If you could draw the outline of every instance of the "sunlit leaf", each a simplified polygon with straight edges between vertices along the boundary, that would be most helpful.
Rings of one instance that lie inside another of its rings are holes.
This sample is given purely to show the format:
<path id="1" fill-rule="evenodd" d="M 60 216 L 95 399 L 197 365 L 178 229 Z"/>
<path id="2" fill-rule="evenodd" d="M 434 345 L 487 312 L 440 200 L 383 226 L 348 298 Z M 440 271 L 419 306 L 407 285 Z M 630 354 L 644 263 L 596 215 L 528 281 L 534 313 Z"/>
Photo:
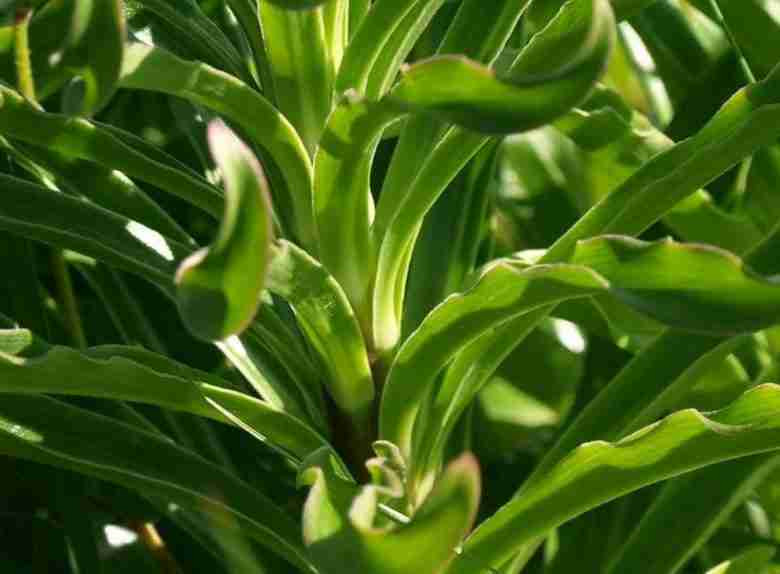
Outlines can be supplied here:
<path id="1" fill-rule="evenodd" d="M 261 168 L 251 151 L 223 124 L 216 123 L 209 126 L 209 143 L 211 151 L 224 179 L 226 199 L 225 212 L 217 237 L 212 245 L 193 254 L 180 264 L 176 277 L 178 305 L 183 319 L 193 333 L 206 340 L 222 340 L 243 331 L 255 315 L 269 262 L 272 234 L 270 214 L 271 208 L 268 186 Z"/>

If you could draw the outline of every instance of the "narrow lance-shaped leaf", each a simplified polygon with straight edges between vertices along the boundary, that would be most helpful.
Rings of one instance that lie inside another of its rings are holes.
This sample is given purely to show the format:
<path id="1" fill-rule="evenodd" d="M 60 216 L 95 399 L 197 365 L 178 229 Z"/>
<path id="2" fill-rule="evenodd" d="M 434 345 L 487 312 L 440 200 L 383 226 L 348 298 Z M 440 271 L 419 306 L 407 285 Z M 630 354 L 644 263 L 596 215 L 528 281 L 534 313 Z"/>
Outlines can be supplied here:
<path id="1" fill-rule="evenodd" d="M 487 65 L 492 65 L 497 56 L 508 40 L 519 19 L 523 14 L 530 0 L 500 0 L 486 5 L 480 0 L 470 0 L 462 3 L 439 46 L 436 54 L 460 54 Z M 424 162 L 443 135 L 445 126 L 433 116 L 418 116 L 407 120 L 393 154 L 387 174 L 383 182 L 375 219 L 372 225 L 372 235 L 381 238 L 398 209 L 402 200 L 413 181 L 418 168 Z"/>
<path id="2" fill-rule="evenodd" d="M 761 78 L 772 70 L 780 59 L 780 49 L 773 40 L 780 31 L 780 24 L 772 11 L 773 3 L 760 0 L 717 0 L 716 4 L 720 10 L 727 26 L 739 49 L 753 72 Z M 712 16 L 712 5 L 710 0 L 693 0 L 692 4 L 707 14 Z"/>
<path id="3" fill-rule="evenodd" d="M 780 284 L 757 276 L 743 266 L 741 261 L 729 253 L 712 247 L 678 244 L 667 241 L 648 243 L 627 238 L 601 237 L 579 243 L 572 261 L 580 265 L 535 265 L 523 270 L 521 266 L 492 264 L 470 291 L 452 296 L 432 312 L 401 348 L 390 370 L 382 401 L 380 428 L 382 438 L 395 442 L 408 457 L 412 452 L 412 430 L 416 414 L 432 386 L 436 376 L 463 345 L 515 318 L 566 299 L 592 295 L 603 290 L 625 303 L 657 319 L 671 321 L 683 328 L 704 330 L 702 316 L 714 317 L 707 324 L 707 331 L 715 334 L 761 328 L 773 324 L 780 314 Z M 422 440 L 412 458 L 412 482 L 422 478 L 417 474 L 431 455 L 438 432 L 426 433 L 423 427 L 415 430 Z M 451 423 L 452 407 L 463 408 L 462 398 L 453 395 L 454 391 L 448 388 L 434 403 L 434 420 L 445 421 L 445 431 Z M 636 282 L 636 277 L 645 277 L 649 288 Z M 690 281 L 691 270 L 696 270 L 697 281 Z M 711 284 L 700 277 L 714 277 Z"/>
<path id="4" fill-rule="evenodd" d="M 32 330 L 45 336 L 49 336 L 49 326 L 46 314 L 44 298 L 36 271 L 36 252 L 33 244 L 22 237 L 16 237 L 4 232 L 0 232 L 0 264 L 5 271 L 6 278 L 0 290 L 0 313 L 4 313 L 14 318 L 10 326 L 23 325 Z M 4 322 L 0 315 L 0 328 L 5 328 Z"/>
<path id="5" fill-rule="evenodd" d="M 616 190 L 595 207 L 568 232 L 544 256 L 543 261 L 556 261 L 567 257 L 579 239 L 607 231 L 638 233 L 656 220 L 683 198 L 708 182 L 758 147 L 774 140 L 777 136 L 776 122 L 771 118 L 777 111 L 779 69 L 776 68 L 768 78 L 737 93 L 701 132 L 651 160 Z M 500 347 L 506 347 L 513 332 L 519 326 L 507 323 L 506 328 L 488 336 L 465 357 L 459 372 L 476 373 L 481 381 L 481 374 L 497 367 L 502 354 Z M 489 355 L 493 358 L 485 364 L 480 357 Z M 525 324 L 526 319 L 522 317 L 513 321 Z M 540 312 L 539 319 L 547 314 Z"/>
<path id="6" fill-rule="evenodd" d="M 268 275 L 267 286 L 269 290 L 287 300 L 292 308 L 300 325 L 326 371 L 326 384 L 336 404 L 347 412 L 367 416 L 366 410 L 372 402 L 374 395 L 373 381 L 366 349 L 357 319 L 344 293 L 338 284 L 321 265 L 293 244 L 283 241 L 273 249 L 273 256 Z"/>
<path id="7" fill-rule="evenodd" d="M 596 439 L 614 440 L 628 432 L 633 432 L 680 404 L 680 399 L 697 379 L 702 367 L 723 359 L 737 348 L 739 338 L 708 337 L 669 329 L 660 336 L 630 362 L 569 426 L 553 447 L 549 450 L 515 496 L 522 496 L 523 492 L 545 476 L 549 469 L 561 460 L 576 447 L 586 441 Z M 482 358 L 501 350 L 495 343 L 506 341 L 518 326 L 509 322 L 494 334 L 479 348 L 470 349 L 457 358 L 458 370 L 452 374 L 462 373 L 473 380 L 472 370 L 495 369 L 498 363 L 492 362 L 487 366 L 480 364 Z M 777 229 L 747 255 L 747 261 L 765 274 L 773 274 L 778 270 L 776 252 L 777 240 L 780 235 Z M 528 559 L 543 538 L 539 538 L 519 549 Z"/>
<path id="8" fill-rule="evenodd" d="M 490 3 L 487 7 L 481 0 L 470 0 L 462 3 L 438 49 L 437 54 L 462 54 L 484 64 L 491 65 L 507 41 L 518 20 L 524 12 L 530 0 L 502 0 Z M 372 235 L 376 238 L 382 238 L 386 229 L 394 217 L 415 176 L 420 165 L 424 162 L 443 135 L 444 125 L 432 116 L 417 116 L 407 120 L 402 131 L 383 182 L 375 217 L 372 226 Z"/>
<path id="9" fill-rule="evenodd" d="M 775 454 L 765 454 L 712 466 L 671 481 L 663 489 L 632 533 L 629 539 L 608 567 L 607 574 L 614 574 L 644 570 L 666 574 L 673 574 L 680 571 L 688 561 L 735 510 L 780 463 L 780 458 Z"/>
<path id="10" fill-rule="evenodd" d="M 192 57 L 201 60 L 238 77 L 249 80 L 248 71 L 244 67 L 240 53 L 233 45 L 221 28 L 206 15 L 197 0 L 179 0 L 175 3 L 168 0 L 134 0 L 134 3 L 145 11 L 145 16 L 149 19 L 155 40 L 158 32 L 162 44 L 169 42 Z"/>
<path id="11" fill-rule="evenodd" d="M 498 80 L 492 72 L 461 58 L 442 56 L 414 65 L 385 99 L 396 105 L 415 107 L 471 129 L 488 133 L 505 133 L 532 129 L 550 121 L 584 99 L 602 73 L 611 49 L 614 31 L 614 21 L 609 3 L 601 0 L 570 0 L 549 25 L 530 42 L 518 57 L 506 81 Z M 391 354 L 400 336 L 400 313 L 411 251 L 423 218 L 438 197 L 467 161 L 487 141 L 465 130 L 453 129 L 421 168 L 391 220 L 380 220 L 388 229 L 375 240 L 378 249 L 377 276 L 373 305 L 373 333 L 379 354 Z M 548 64 L 552 53 L 562 67 L 550 75 Z M 454 146 L 434 162 L 434 155 L 445 150 L 445 143 Z M 461 75 L 463 83 L 452 81 Z"/>
<path id="12" fill-rule="evenodd" d="M 184 322 L 195 335 L 206 340 L 223 340 L 244 330 L 256 313 L 269 260 L 272 235 L 268 186 L 259 164 L 252 153 L 223 123 L 212 123 L 209 127 L 209 146 L 225 182 L 225 212 L 217 237 L 212 245 L 196 252 L 182 262 L 176 275 L 178 305 Z"/>
<path id="13" fill-rule="evenodd" d="M 383 130 L 406 113 L 431 114 L 482 133 L 504 133 L 535 128 L 566 111 L 586 97 L 603 71 L 611 47 L 614 27 L 611 10 L 606 0 L 571 0 L 550 27 L 536 37 L 519 58 L 510 76 L 501 80 L 489 69 L 465 58 L 450 56 L 439 56 L 411 66 L 391 91 L 378 102 L 365 102 L 353 94 L 348 96 L 330 117 L 315 159 L 315 207 L 323 262 L 344 287 L 363 324 L 365 332 L 374 332 L 376 346 L 383 352 L 395 345 L 399 334 L 397 313 L 404 286 L 405 266 L 422 219 L 449 182 L 488 139 L 456 129 L 448 142 L 453 148 L 442 165 L 430 160 L 427 171 L 423 168 L 408 195 L 414 197 L 398 208 L 389 242 L 381 244 L 378 287 L 373 304 L 366 301 L 373 267 L 372 238 L 367 231 L 371 223 L 368 177 L 373 150 Z M 552 76 L 546 75 L 540 61 L 553 49 L 574 59 Z M 345 213 L 352 214 L 346 224 L 342 218 Z M 374 9 L 377 13 L 383 6 L 380 2 Z"/>
<path id="14" fill-rule="evenodd" d="M 71 33 L 64 51 L 58 64 L 79 74 L 82 83 L 76 91 L 80 97 L 74 102 L 72 97 L 67 100 L 80 114 L 91 115 L 104 106 L 115 92 L 120 74 L 126 33 L 125 28 L 123 4 L 118 0 L 67 0 L 64 4 L 70 4 L 73 15 Z"/>
<path id="15" fill-rule="evenodd" d="M 19 179 L 0 174 L 0 186 L 4 200 L 0 204 L 0 228 L 19 235 L 57 247 L 79 252 L 136 274 L 149 280 L 170 294 L 173 290 L 172 278 L 175 267 L 174 261 L 191 253 L 191 247 L 169 239 L 150 228 L 95 205 Z"/>
<path id="16" fill-rule="evenodd" d="M 386 94 L 398 77 L 399 72 L 418 41 L 425 32 L 430 29 L 430 25 L 440 8 L 445 4 L 445 0 L 429 0 L 416 2 L 412 10 L 405 14 L 402 21 L 393 30 L 392 34 L 383 46 L 377 58 L 372 64 L 364 96 L 371 100 L 375 100 Z"/>
<path id="17" fill-rule="evenodd" d="M 506 263 L 497 262 L 483 272 L 475 286 L 463 293 L 453 295 L 431 312 L 401 348 L 393 363 L 384 388 L 380 413 L 380 438 L 396 443 L 407 458 L 412 454 L 412 431 L 416 416 L 438 373 L 462 346 L 492 326 L 537 307 L 575 297 L 585 297 L 607 288 L 608 283 L 587 268 L 564 265 L 533 268 L 525 270 Z"/>
<path id="18" fill-rule="evenodd" d="M 707 571 L 707 574 L 755 574 L 763 572 L 769 566 L 772 559 L 776 553 L 776 548 L 766 545 L 758 545 L 729 560 L 722 563 Z"/>
<path id="19" fill-rule="evenodd" d="M 774 141 L 780 133 L 777 120 L 780 115 L 780 65 L 764 80 L 741 90 L 734 95 L 702 130 L 693 136 L 652 158 L 616 189 L 597 204 L 559 239 L 544 255 L 543 262 L 552 262 L 567 258 L 577 241 L 603 233 L 639 234 L 682 200 L 711 181 L 757 149 Z"/>
<path id="20" fill-rule="evenodd" d="M 21 1 L 6 1 L 0 7 L 0 26 L 8 24 L 7 28 L 0 30 L 0 36 L 12 33 L 11 22 L 2 23 L 3 18 L 15 16 L 17 8 L 33 8 L 34 16 L 29 27 L 30 57 L 37 95 L 42 99 L 48 97 L 76 77 L 81 78 L 81 82 L 70 94 L 77 94 L 76 98 L 66 99 L 66 103 L 74 103 L 74 111 L 83 114 L 93 114 L 106 104 L 115 91 L 120 71 L 126 32 L 122 6 L 120 0 L 64 0 L 57 2 Z M 0 41 L 0 76 L 10 83 L 14 80 L 14 56 L 13 43 Z"/>
<path id="21" fill-rule="evenodd" d="M 584 154 L 583 165 L 587 171 L 588 191 L 587 205 L 602 198 L 618 187 L 655 155 L 675 146 L 673 141 L 652 125 L 649 120 L 628 106 L 616 92 L 601 86 L 585 104 L 586 109 L 575 110 L 556 122 L 556 126 L 578 144 Z M 699 190 L 673 207 L 664 217 L 664 223 L 685 240 L 712 244 L 740 254 L 760 241 L 761 233 L 752 220 L 739 213 L 731 213 L 720 207 L 706 191 Z"/>
<path id="22" fill-rule="evenodd" d="M 681 200 L 760 146 L 773 141 L 778 135 L 777 124 L 772 118 L 777 112 L 779 67 L 767 79 L 737 93 L 700 133 L 651 159 L 623 184 L 593 208 L 546 253 L 543 260 L 550 262 L 565 260 L 578 240 L 607 231 L 637 233 L 649 226 Z M 467 403 L 470 395 L 483 384 L 531 328 L 554 308 L 550 306 L 527 315 L 515 318 L 473 343 L 457 357 L 447 376 L 445 387 L 455 389 L 462 383 L 469 390 L 461 404 Z M 719 343 L 719 339 L 670 332 L 658 341 L 658 357 L 664 357 L 662 364 L 675 370 L 665 379 L 674 381 L 690 364 Z M 545 458 L 544 463 L 554 464 L 573 447 L 594 435 L 586 431 L 582 435 L 574 431 L 567 445 L 556 444 L 555 456 Z M 776 259 L 773 242 L 763 244 L 751 258 L 751 262 L 762 262 L 762 270 L 769 269 Z M 637 397 L 632 375 L 624 378 L 626 385 L 614 389 L 624 405 L 627 396 Z M 588 423 L 600 428 L 597 420 L 612 421 L 594 409 Z M 640 416 L 646 405 L 642 400 L 632 401 L 633 416 Z M 640 376 L 651 368 L 643 363 L 635 371 Z M 674 352 L 675 362 L 668 360 L 670 351 Z M 652 402 L 657 393 L 652 393 L 646 402 Z"/>
<path id="23" fill-rule="evenodd" d="M 382 130 L 402 114 L 382 104 L 372 104 L 358 98 L 354 92 L 349 92 L 330 116 L 314 159 L 315 179 L 314 207 L 318 233 L 321 260 L 345 291 L 360 320 L 364 333 L 370 329 L 370 283 L 372 275 L 374 250 L 370 241 L 369 232 L 373 202 L 369 191 L 371 162 Z"/>
<path id="24" fill-rule="evenodd" d="M 312 156 L 331 108 L 333 93 L 332 88 L 336 65 L 328 48 L 326 30 L 322 8 L 303 10 L 293 10 L 266 0 L 260 0 L 258 7 L 269 65 L 273 80 L 277 107 L 294 126 Z"/>
<path id="25" fill-rule="evenodd" d="M 265 149 L 282 172 L 291 207 L 295 217 L 295 230 L 299 238 L 307 248 L 312 249 L 316 245 L 311 200 L 313 173 L 306 149 L 292 125 L 268 100 L 235 77 L 199 62 L 183 60 L 162 49 L 136 43 L 128 46 L 123 68 L 121 83 L 123 87 L 160 92 L 183 98 L 217 112 L 241 128 L 252 141 Z"/>
<path id="26" fill-rule="evenodd" d="M 626 432 L 634 431 L 675 405 L 674 397 L 679 397 L 696 379 L 694 374 L 698 366 L 727 355 L 738 340 L 706 337 L 669 330 L 657 339 L 646 351 L 634 358 L 573 423 L 544 458 L 516 495 L 521 496 L 545 477 L 547 472 L 577 446 L 585 441 L 600 438 L 611 440 Z M 776 269 L 777 257 L 766 259 L 762 256 L 766 245 L 771 253 L 776 246 L 778 233 L 774 233 L 748 255 L 748 261 L 765 273 L 773 273 Z M 464 354 L 460 372 L 471 373 L 462 367 L 473 369 L 472 363 L 481 361 L 482 354 L 497 351 L 495 341 L 487 341 L 482 347 Z M 544 537 L 540 537 L 517 548 L 528 558 Z M 518 327 L 508 322 L 507 329 L 502 328 L 494 335 L 498 341 L 511 336 L 511 329 Z M 480 370 L 487 367 L 478 364 Z M 663 370 L 659 377 L 659 367 Z M 617 410 L 612 405 L 620 405 Z"/>
<path id="27" fill-rule="evenodd" d="M 240 528 L 243 533 L 305 572 L 316 573 L 299 541 L 299 529 L 295 522 L 263 494 L 221 468 L 157 435 L 42 395 L 8 395 L 0 402 L 0 453 L 91 475 L 201 512 L 222 528 Z"/>
<path id="28" fill-rule="evenodd" d="M 274 102 L 275 98 L 273 91 L 273 82 L 268 62 L 267 54 L 258 15 L 258 8 L 256 0 L 228 0 L 228 5 L 235 16 L 245 35 L 251 51 L 254 65 L 263 94 L 269 101 Z"/>
<path id="29" fill-rule="evenodd" d="M 356 30 L 352 30 L 352 36 L 346 50 L 336 81 L 335 87 L 338 92 L 344 92 L 353 89 L 364 96 L 370 74 L 377 60 L 397 28 L 402 25 L 405 16 L 413 10 L 418 3 L 430 3 L 437 2 L 440 6 L 440 0 L 400 0 L 395 2 L 373 2 Z"/>
<path id="30" fill-rule="evenodd" d="M 61 191 L 78 195 L 83 194 L 98 205 L 116 213 L 134 220 L 184 244 L 192 244 L 193 240 L 171 216 L 156 202 L 123 173 L 83 160 L 68 158 L 62 154 L 16 141 L 13 145 L 0 139 L 0 146 L 6 147 L 14 157 L 21 157 L 34 163 L 36 167 L 45 168 L 49 172 L 45 181 L 36 175 L 44 187 L 54 180 Z"/>
<path id="31" fill-rule="evenodd" d="M 718 335 L 730 335 L 757 330 L 780 321 L 780 282 L 762 278 L 743 266 L 742 261 L 728 252 L 704 245 L 698 246 L 677 244 L 670 240 L 651 243 L 626 238 L 605 236 L 583 241 L 578 244 L 570 261 L 587 266 L 607 278 L 616 288 L 615 295 L 641 311 L 669 325 L 683 329 Z"/>
<path id="32" fill-rule="evenodd" d="M 466 542 L 447 574 L 472 574 L 490 566 L 499 566 L 526 543 L 590 509 L 642 487 L 712 464 L 754 454 L 780 449 L 780 386 L 762 385 L 744 395 L 725 409 L 709 415 L 693 410 L 680 411 L 615 443 L 599 441 L 583 444 L 553 468 L 521 497 L 514 498 L 487 521 L 482 524 Z"/>
<path id="33" fill-rule="evenodd" d="M 151 155 L 144 150 L 154 147 L 129 135 L 122 135 L 120 130 L 78 118 L 44 112 L 4 85 L 0 85 L 0 134 L 61 153 L 65 156 L 88 160 L 122 172 L 129 176 L 154 185 L 167 192 L 177 196 L 217 217 L 222 207 L 222 197 L 216 189 L 190 171 L 174 167 L 164 154 Z"/>
<path id="34" fill-rule="evenodd" d="M 219 378 L 175 362 L 162 355 L 134 347 L 107 346 L 91 348 L 83 352 L 65 347 L 52 347 L 30 357 L 14 357 L 14 352 L 28 348 L 32 340 L 28 331 L 21 330 L 0 330 L 0 394 L 56 394 L 113 399 L 150 404 L 213 419 L 228 424 L 236 424 L 236 419 L 241 421 L 273 448 L 297 462 L 327 444 L 316 432 L 289 415 L 269 407 L 265 402 L 225 387 L 225 382 Z M 223 410 L 233 414 L 233 418 L 225 416 Z"/>
<path id="35" fill-rule="evenodd" d="M 605 0 L 570 0 L 544 32 L 537 35 L 522 52 L 506 77 L 499 77 L 492 71 L 466 58 L 448 55 L 438 56 L 411 66 L 402 75 L 398 83 L 387 96 L 387 100 L 405 109 L 433 113 L 452 123 L 484 133 L 513 133 L 535 128 L 552 120 L 583 100 L 603 72 L 613 43 L 614 21 L 609 3 Z M 569 62 L 553 74 L 540 64 L 542 56 L 550 57 L 550 51 L 568 56 L 559 58 Z"/>

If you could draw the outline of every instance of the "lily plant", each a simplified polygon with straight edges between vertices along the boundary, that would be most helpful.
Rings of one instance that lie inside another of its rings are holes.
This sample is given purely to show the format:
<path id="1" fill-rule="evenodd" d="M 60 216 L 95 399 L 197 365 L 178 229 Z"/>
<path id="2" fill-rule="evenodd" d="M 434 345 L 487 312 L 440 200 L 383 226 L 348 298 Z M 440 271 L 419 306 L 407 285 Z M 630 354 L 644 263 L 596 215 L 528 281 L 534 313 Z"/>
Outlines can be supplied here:
<path id="1" fill-rule="evenodd" d="M 780 346 L 780 16 L 776 0 L 0 0 L 0 449 L 5 485 L 0 521 L 16 525 L 2 536 L 0 563 L 10 572 L 185 572 L 342 574 L 770 573 L 780 536 L 780 389 L 776 384 Z"/>

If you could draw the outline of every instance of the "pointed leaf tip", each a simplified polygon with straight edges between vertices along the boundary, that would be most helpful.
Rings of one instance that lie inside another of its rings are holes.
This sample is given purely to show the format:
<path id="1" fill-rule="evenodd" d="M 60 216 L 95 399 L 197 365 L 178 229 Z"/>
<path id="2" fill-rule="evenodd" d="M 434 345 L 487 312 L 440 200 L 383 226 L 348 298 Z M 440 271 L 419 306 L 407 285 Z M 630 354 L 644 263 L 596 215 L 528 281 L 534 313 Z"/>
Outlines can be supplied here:
<path id="1" fill-rule="evenodd" d="M 225 190 L 225 210 L 217 236 L 211 245 L 192 254 L 181 263 L 176 275 L 178 305 L 184 323 L 195 336 L 210 341 L 221 340 L 241 332 L 254 317 L 271 255 L 270 250 L 272 238 L 271 207 L 268 185 L 260 165 L 248 147 L 223 123 L 219 121 L 208 125 L 208 141 L 211 152 L 222 173 Z"/>

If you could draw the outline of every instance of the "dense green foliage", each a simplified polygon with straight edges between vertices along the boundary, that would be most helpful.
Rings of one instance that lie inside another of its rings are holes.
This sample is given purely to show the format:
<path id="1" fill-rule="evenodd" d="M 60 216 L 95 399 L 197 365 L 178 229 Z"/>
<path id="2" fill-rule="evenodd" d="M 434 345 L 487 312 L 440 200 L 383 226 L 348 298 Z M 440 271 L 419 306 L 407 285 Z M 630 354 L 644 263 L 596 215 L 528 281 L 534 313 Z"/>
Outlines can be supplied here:
<path id="1" fill-rule="evenodd" d="M 11 573 L 422 574 L 772 574 L 780 563 L 780 308 L 780 0 L 0 0 L 0 470 L 0 570 Z"/>

